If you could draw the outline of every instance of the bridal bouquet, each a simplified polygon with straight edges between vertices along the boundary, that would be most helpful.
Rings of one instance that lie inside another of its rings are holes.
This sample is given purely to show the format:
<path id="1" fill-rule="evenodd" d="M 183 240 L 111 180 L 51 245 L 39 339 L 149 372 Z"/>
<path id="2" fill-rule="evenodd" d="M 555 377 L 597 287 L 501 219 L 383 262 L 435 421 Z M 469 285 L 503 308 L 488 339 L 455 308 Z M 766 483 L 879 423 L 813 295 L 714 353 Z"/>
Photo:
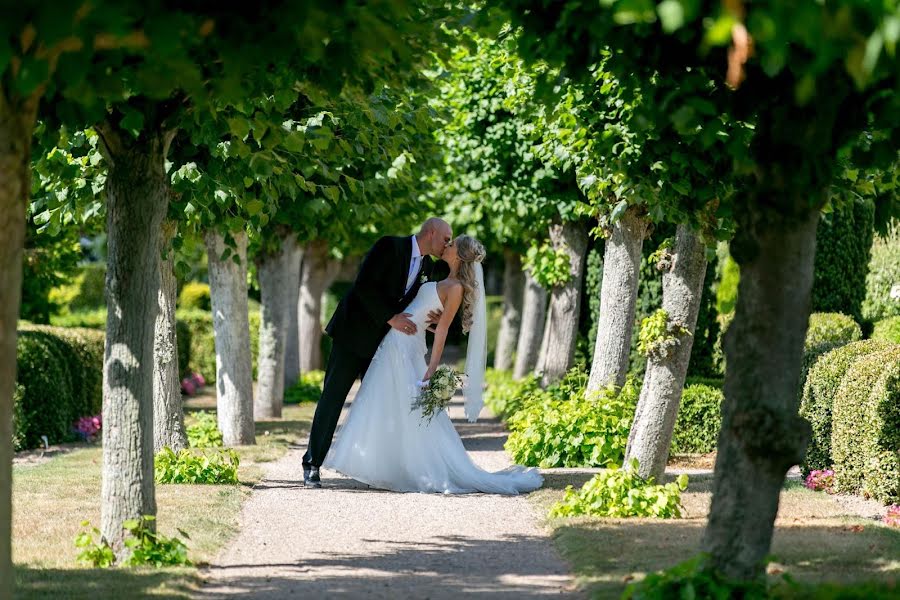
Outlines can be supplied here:
<path id="1" fill-rule="evenodd" d="M 464 376 L 451 367 L 442 365 L 435 372 L 429 380 L 420 384 L 421 388 L 419 394 L 412 403 L 412 410 L 421 409 L 423 418 L 429 422 L 440 411 L 446 408 L 457 389 L 464 385 Z"/>

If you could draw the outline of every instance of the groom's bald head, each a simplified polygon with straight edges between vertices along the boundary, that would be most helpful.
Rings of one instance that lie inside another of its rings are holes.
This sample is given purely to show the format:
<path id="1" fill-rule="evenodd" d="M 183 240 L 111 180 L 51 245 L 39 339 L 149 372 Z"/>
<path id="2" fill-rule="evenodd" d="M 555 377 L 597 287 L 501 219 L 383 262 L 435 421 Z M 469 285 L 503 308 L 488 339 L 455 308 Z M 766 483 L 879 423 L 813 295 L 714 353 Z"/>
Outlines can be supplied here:
<path id="1" fill-rule="evenodd" d="M 428 254 L 437 258 L 440 258 L 444 250 L 452 239 L 452 230 L 449 224 L 441 218 L 435 217 L 431 217 L 423 223 L 417 236 L 420 247 L 423 254 Z"/>

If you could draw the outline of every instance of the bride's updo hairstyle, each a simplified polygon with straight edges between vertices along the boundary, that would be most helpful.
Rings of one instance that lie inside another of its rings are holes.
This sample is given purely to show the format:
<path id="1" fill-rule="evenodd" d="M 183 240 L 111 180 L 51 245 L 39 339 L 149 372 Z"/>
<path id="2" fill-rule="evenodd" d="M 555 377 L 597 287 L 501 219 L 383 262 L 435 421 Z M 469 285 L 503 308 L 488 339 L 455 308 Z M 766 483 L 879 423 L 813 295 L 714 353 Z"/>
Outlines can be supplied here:
<path id="1" fill-rule="evenodd" d="M 459 265 L 457 276 L 464 289 L 462 323 L 463 331 L 467 333 L 472 326 L 474 305 L 477 297 L 476 292 L 477 284 L 474 263 L 483 261 L 486 255 L 484 246 L 475 238 L 467 235 L 460 235 L 455 242 Z"/>

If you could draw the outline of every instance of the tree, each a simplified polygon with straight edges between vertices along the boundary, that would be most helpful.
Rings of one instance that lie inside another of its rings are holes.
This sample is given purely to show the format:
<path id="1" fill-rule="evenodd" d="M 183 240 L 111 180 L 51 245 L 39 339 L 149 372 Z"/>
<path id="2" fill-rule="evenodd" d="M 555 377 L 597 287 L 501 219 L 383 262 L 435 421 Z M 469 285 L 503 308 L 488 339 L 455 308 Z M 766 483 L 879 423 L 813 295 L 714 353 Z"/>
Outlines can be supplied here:
<path id="1" fill-rule="evenodd" d="M 515 0 L 506 3 L 531 35 L 521 43 L 526 51 L 564 62 L 571 71 L 596 61 L 595 49 L 604 45 L 623 52 L 614 67 L 625 74 L 643 65 L 665 76 L 683 74 L 686 67 L 704 69 L 731 86 L 705 95 L 715 112 L 737 121 L 753 121 L 755 128 L 749 148 L 729 147 L 740 182 L 733 198 L 718 210 L 733 212 L 738 227 L 731 250 L 742 271 L 735 318 L 724 338 L 728 365 L 712 507 L 702 547 L 711 555 L 710 567 L 734 579 L 756 579 L 762 572 L 763 558 L 769 550 L 779 495 L 787 468 L 801 460 L 809 428 L 797 415 L 797 387 L 810 298 L 816 222 L 828 190 L 837 175 L 840 155 L 850 151 L 856 164 L 896 160 L 897 88 L 900 75 L 895 54 L 897 2 L 786 5 L 782 3 L 702 2 L 638 6 L 624 1 L 603 4 L 574 2 L 550 6 Z M 697 115 L 697 90 L 669 108 L 673 115 Z M 865 144 L 856 143 L 863 132 L 870 132 Z"/>
<path id="2" fill-rule="evenodd" d="M 511 254 L 533 244 L 532 258 L 543 261 L 540 265 L 526 263 L 525 270 L 550 290 L 551 320 L 547 341 L 552 350 L 550 363 L 537 366 L 537 349 L 546 323 L 544 318 L 546 297 L 528 283 L 523 297 L 515 372 L 520 376 L 528 369 L 545 366 L 547 383 L 561 377 L 573 363 L 587 231 L 579 211 L 580 197 L 572 171 L 542 160 L 538 152 L 546 128 L 540 106 L 532 100 L 534 86 L 542 67 L 528 68 L 514 53 L 515 31 L 506 29 L 496 41 L 470 32 L 460 33 L 451 59 L 436 66 L 440 93 L 432 103 L 446 118 L 437 138 L 444 152 L 442 168 L 434 174 L 436 197 L 451 197 L 450 208 L 456 223 L 466 226 L 496 251 L 511 250 L 505 254 L 505 269 L 514 282 L 516 266 Z M 504 322 L 515 323 L 518 302 L 513 302 L 505 291 Z M 503 332 L 505 347 L 496 359 L 502 364 L 510 364 L 508 332 Z M 553 251 L 546 242 L 552 238 Z"/>

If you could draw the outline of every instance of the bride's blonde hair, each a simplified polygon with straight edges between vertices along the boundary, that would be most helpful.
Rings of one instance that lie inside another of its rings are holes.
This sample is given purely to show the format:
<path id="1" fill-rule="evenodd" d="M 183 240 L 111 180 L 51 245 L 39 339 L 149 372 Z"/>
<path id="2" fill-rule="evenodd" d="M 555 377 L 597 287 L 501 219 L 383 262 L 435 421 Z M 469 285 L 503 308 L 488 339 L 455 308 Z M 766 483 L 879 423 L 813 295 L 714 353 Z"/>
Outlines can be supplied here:
<path id="1" fill-rule="evenodd" d="M 457 253 L 460 263 L 458 269 L 457 276 L 464 289 L 463 303 L 462 327 L 464 332 L 468 333 L 472 325 L 474 306 L 477 296 L 477 285 L 474 263 L 483 261 L 486 255 L 484 246 L 475 238 L 467 235 L 460 235 L 455 242 Z"/>

